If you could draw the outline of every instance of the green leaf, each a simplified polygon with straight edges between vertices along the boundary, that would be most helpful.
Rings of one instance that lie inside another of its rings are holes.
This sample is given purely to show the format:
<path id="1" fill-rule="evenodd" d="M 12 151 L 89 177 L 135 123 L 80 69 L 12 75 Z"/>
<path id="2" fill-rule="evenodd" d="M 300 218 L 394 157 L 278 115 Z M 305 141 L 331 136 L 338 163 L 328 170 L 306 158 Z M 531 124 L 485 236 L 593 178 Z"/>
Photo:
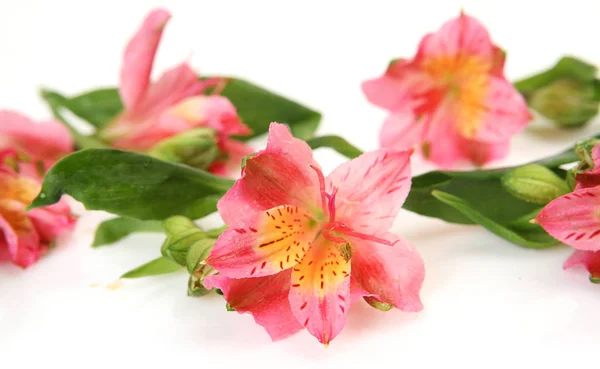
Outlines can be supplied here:
<path id="1" fill-rule="evenodd" d="M 55 118 L 68 128 L 74 140 L 76 148 L 80 149 L 93 148 L 104 148 L 109 147 L 101 141 L 91 136 L 87 136 L 82 134 L 73 127 L 63 116 L 60 111 L 61 108 L 66 108 L 70 110 L 68 107 L 70 100 L 55 92 L 47 90 L 41 90 L 41 96 L 48 104 Z"/>
<path id="2" fill-rule="evenodd" d="M 467 224 L 474 224 L 473 220 L 455 208 L 439 201 L 432 194 L 435 190 L 445 192 L 466 200 L 479 212 L 501 224 L 505 224 L 539 207 L 516 198 L 505 191 L 500 180 L 501 175 L 505 172 L 493 171 L 474 171 L 472 172 L 431 172 L 413 178 L 413 185 L 405 203 L 404 208 L 422 215 L 438 218 L 452 223 Z"/>
<path id="3" fill-rule="evenodd" d="M 316 149 L 322 147 L 328 147 L 334 150 L 340 154 L 350 159 L 360 156 L 363 152 L 359 149 L 354 146 L 344 139 L 338 136 L 324 136 L 311 138 L 306 141 L 312 149 Z"/>
<path id="4" fill-rule="evenodd" d="M 547 70 L 527 78 L 514 82 L 515 88 L 528 99 L 535 91 L 548 85 L 551 83 L 561 79 L 571 79 L 580 82 L 589 83 L 593 83 L 595 79 L 597 69 L 595 66 L 573 57 L 565 56 L 558 61 L 555 66 Z"/>
<path id="5" fill-rule="evenodd" d="M 76 115 L 93 125 L 97 128 L 101 128 L 113 120 L 123 109 L 123 107 L 118 90 L 115 88 L 105 88 L 87 92 L 64 101 L 65 107 L 70 110 Z"/>
<path id="6" fill-rule="evenodd" d="M 238 138 L 242 140 L 246 140 L 266 133 L 271 122 L 287 123 L 295 137 L 305 140 L 312 137 L 317 129 L 321 119 L 321 114 L 290 100 L 249 82 L 240 79 L 232 78 L 220 94 L 229 99 L 235 106 L 239 115 L 244 123 L 252 129 L 253 135 Z"/>
<path id="7" fill-rule="evenodd" d="M 158 221 L 148 220 L 145 221 L 132 218 L 120 217 L 121 218 L 110 219 L 100 224 L 95 233 L 95 238 L 92 247 L 98 247 L 104 245 L 111 244 L 120 240 L 133 233 L 140 232 L 163 232 L 162 222 Z"/>
<path id="8" fill-rule="evenodd" d="M 130 271 L 121 276 L 121 278 L 136 278 L 152 276 L 167 274 L 183 270 L 182 266 L 167 258 L 161 257 L 153 260 Z"/>
<path id="9" fill-rule="evenodd" d="M 140 154 L 110 149 L 87 149 L 70 155 L 57 162 L 46 175 L 41 192 L 33 202 L 31 208 L 47 206 L 58 202 L 63 194 L 68 194 L 84 204 L 88 210 L 103 210 L 119 215 L 145 220 L 161 220 L 174 215 L 181 215 L 196 219 L 216 211 L 216 203 L 233 184 L 232 180 L 218 177 L 204 171 L 164 161 Z"/>
<path id="10" fill-rule="evenodd" d="M 541 249 L 550 247 L 560 243 L 548 235 L 543 233 L 543 230 L 539 232 L 522 233 L 520 234 L 509 229 L 501 225 L 477 211 L 469 203 L 458 197 L 439 191 L 433 191 L 432 195 L 440 201 L 452 207 L 463 214 L 477 224 L 481 225 L 491 232 L 502 238 L 512 243 L 529 248 Z"/>

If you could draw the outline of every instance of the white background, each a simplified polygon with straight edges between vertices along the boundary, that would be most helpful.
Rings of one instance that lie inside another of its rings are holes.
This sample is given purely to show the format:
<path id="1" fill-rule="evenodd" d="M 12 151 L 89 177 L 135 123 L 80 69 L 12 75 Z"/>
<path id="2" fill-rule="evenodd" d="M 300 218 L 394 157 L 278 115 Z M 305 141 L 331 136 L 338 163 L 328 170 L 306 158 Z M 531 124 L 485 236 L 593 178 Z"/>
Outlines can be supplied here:
<path id="1" fill-rule="evenodd" d="M 71 238 L 26 272 L 7 264 L 0 265 L 0 366 L 7 368 L 61 365 L 65 367 L 139 366 L 224 368 L 307 367 L 406 368 L 429 367 L 556 367 L 597 365 L 600 342 L 600 286 L 589 283 L 584 269 L 562 270 L 562 264 L 571 252 L 566 248 L 538 251 L 516 247 L 476 227 L 451 225 L 403 211 L 393 229 L 416 245 L 426 262 L 427 274 L 421 295 L 425 306 L 423 313 L 379 312 L 362 303 L 352 308 L 346 328 L 327 350 L 305 331 L 275 344 L 250 316 L 225 311 L 224 302 L 219 295 L 196 299 L 186 297 L 186 273 L 124 282 L 113 285 L 120 274 L 157 256 L 162 237 L 158 235 L 136 235 L 108 248 L 90 249 L 94 226 L 103 213 L 86 213 Z M 412 56 L 423 33 L 438 29 L 444 21 L 457 16 L 461 7 L 488 26 L 494 40 L 508 51 L 507 76 L 513 80 L 549 66 L 564 54 L 573 54 L 600 65 L 599 3 L 595 1 L 360 1 L 198 1 L 163 1 L 174 14 L 161 43 L 155 73 L 188 58 L 199 71 L 242 76 L 325 113 L 320 133 L 338 133 L 365 150 L 377 147 L 377 132 L 386 113 L 368 104 L 358 88 L 362 80 L 379 75 L 393 56 Z M 116 84 L 124 45 L 148 11 L 161 1 L 1 1 L 0 6 L 0 108 L 18 109 L 37 119 L 47 118 L 49 113 L 38 97 L 38 87 L 47 86 L 69 94 Z M 579 138 L 600 131 L 599 121 L 579 131 L 560 131 L 538 120 L 514 140 L 509 158 L 495 165 L 520 163 L 555 153 Z M 327 170 L 343 161 L 337 154 L 321 150 L 316 156 Z M 432 168 L 415 160 L 414 172 L 421 173 Z M 212 216 L 201 224 L 219 225 L 218 216 Z"/>

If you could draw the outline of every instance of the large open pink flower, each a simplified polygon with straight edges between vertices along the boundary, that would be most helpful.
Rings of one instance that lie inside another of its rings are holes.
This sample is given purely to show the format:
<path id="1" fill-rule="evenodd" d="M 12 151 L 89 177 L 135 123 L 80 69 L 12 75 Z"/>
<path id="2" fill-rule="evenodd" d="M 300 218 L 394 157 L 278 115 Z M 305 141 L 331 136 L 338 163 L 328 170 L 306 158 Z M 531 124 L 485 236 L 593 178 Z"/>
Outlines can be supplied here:
<path id="1" fill-rule="evenodd" d="M 247 161 L 243 175 L 218 203 L 219 213 L 229 227 L 219 238 L 206 262 L 220 272 L 206 279 L 206 286 L 220 288 L 230 305 L 239 312 L 252 314 L 258 324 L 263 326 L 274 340 L 284 338 L 304 328 L 326 345 L 338 335 L 346 323 L 346 316 L 354 298 L 368 295 L 405 311 L 421 311 L 419 292 L 424 276 L 424 264 L 418 253 L 409 243 L 388 232 L 410 189 L 410 151 L 383 149 L 368 153 L 341 165 L 325 178 L 318 164 L 314 161 L 310 147 L 304 142 L 294 138 L 284 125 L 271 123 L 267 148 Z"/>
<path id="2" fill-rule="evenodd" d="M 459 17 L 448 22 L 437 32 L 426 35 L 421 42 L 416 56 L 412 60 L 400 59 L 392 63 L 383 76 L 363 83 L 363 91 L 370 102 L 390 111 L 390 115 L 383 125 L 380 136 L 381 147 L 406 148 L 417 146 L 425 157 L 442 167 L 450 167 L 459 161 L 468 161 L 480 165 L 492 160 L 504 157 L 508 151 L 510 138 L 524 128 L 531 117 L 525 101 L 503 74 L 504 55 L 501 49 L 493 44 L 487 30 L 475 19 L 462 13 Z"/>
<path id="3" fill-rule="evenodd" d="M 187 63 L 183 63 L 165 72 L 155 83 L 150 78 L 156 52 L 164 29 L 171 16 L 168 11 L 161 9 L 150 11 L 140 27 L 125 49 L 120 77 L 120 93 L 125 109 L 116 119 L 100 132 L 100 137 L 116 148 L 137 151 L 148 151 L 162 140 L 194 128 L 203 127 L 213 128 L 219 135 L 219 147 L 226 156 L 239 167 L 242 157 L 249 154 L 253 151 L 250 147 L 228 138 L 232 135 L 245 135 L 251 132 L 249 128 L 241 122 L 234 105 L 225 96 L 204 94 L 206 89 L 225 82 L 218 78 L 201 80 Z M 222 171 L 222 165 L 215 166 L 217 172 Z"/>
<path id="4" fill-rule="evenodd" d="M 17 112 L 6 110 L 0 111 L 0 151 L 7 150 L 12 150 L 17 153 L 20 159 L 20 169 L 21 173 L 37 179 L 41 179 L 47 170 L 60 158 L 72 152 L 73 148 L 73 141 L 69 132 L 64 126 L 57 122 L 51 121 L 36 123 L 27 117 Z"/>

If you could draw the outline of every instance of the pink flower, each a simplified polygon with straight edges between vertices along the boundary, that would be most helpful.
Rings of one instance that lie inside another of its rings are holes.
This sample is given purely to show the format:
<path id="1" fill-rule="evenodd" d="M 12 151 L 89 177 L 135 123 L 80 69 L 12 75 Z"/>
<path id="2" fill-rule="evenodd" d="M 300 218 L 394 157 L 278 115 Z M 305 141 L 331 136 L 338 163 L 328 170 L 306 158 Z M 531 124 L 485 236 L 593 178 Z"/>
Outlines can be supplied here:
<path id="1" fill-rule="evenodd" d="M 554 238 L 576 249 L 574 253 L 564 264 L 565 269 L 582 263 L 595 278 L 600 278 L 600 186 L 578 189 L 571 193 L 558 198 L 546 205 L 536 218 L 537 223 L 541 226 Z"/>
<path id="2" fill-rule="evenodd" d="M 25 116 L 14 111 L 2 110 L 0 114 L 0 151 L 12 151 L 18 154 L 21 160 L 20 166 L 20 173 L 35 179 L 41 179 L 47 170 L 60 158 L 72 152 L 73 148 L 72 138 L 68 130 L 60 123 L 52 121 L 36 123 Z M 3 160 L 0 156 L 0 165 Z"/>
<path id="3" fill-rule="evenodd" d="M 294 138 L 284 125 L 271 123 L 267 148 L 247 161 L 242 176 L 218 203 L 219 212 L 228 227 L 217 241 L 206 262 L 221 273 L 205 280 L 206 286 L 220 288 L 230 305 L 239 312 L 252 314 L 257 322 L 265 328 L 273 340 L 282 339 L 304 328 L 326 345 L 340 333 L 346 322 L 346 315 L 353 301 L 360 296 L 371 296 L 405 311 L 421 311 L 419 292 L 424 276 L 424 264 L 418 252 L 407 242 L 388 232 L 410 189 L 410 151 L 383 149 L 368 153 L 341 165 L 326 178 L 313 158 L 311 148 L 304 142 Z"/>
<path id="4" fill-rule="evenodd" d="M 418 145 L 423 156 L 443 167 L 451 167 L 458 161 L 469 161 L 479 165 L 504 157 L 508 151 L 510 138 L 524 128 L 531 117 L 525 101 L 503 74 L 504 55 L 501 49 L 493 44 L 487 31 L 476 19 L 461 13 L 459 17 L 446 23 L 438 32 L 426 35 L 421 42 L 416 56 L 412 60 L 401 59 L 392 63 L 383 76 L 363 83 L 363 91 L 370 102 L 392 112 L 381 129 L 380 142 L 382 147 L 409 148 Z"/>
<path id="5" fill-rule="evenodd" d="M 59 203 L 46 207 L 27 211 L 26 208 L 38 194 L 41 186 L 39 181 L 13 169 L 3 162 L 10 156 L 15 160 L 15 151 L 4 150 L 0 158 L 0 260 L 10 260 L 20 267 L 25 268 L 37 261 L 41 255 L 45 253 L 59 235 L 73 228 L 75 221 L 66 202 L 62 199 Z"/>
<path id="6" fill-rule="evenodd" d="M 155 56 L 164 28 L 171 16 L 167 10 L 158 9 L 149 13 L 138 31 L 130 41 L 125 50 L 120 78 L 120 93 L 125 109 L 116 119 L 100 132 L 100 137 L 116 148 L 137 151 L 147 151 L 164 139 L 197 127 L 210 127 L 217 131 L 221 137 L 219 141 L 220 148 L 239 169 L 242 157 L 253 152 L 250 147 L 231 140 L 230 135 L 246 135 L 252 132 L 242 123 L 233 104 L 225 97 L 217 95 L 204 96 L 205 90 L 210 87 L 217 87 L 225 81 L 218 78 L 201 81 L 187 63 L 183 63 L 166 72 L 155 82 L 149 81 Z M 243 150 L 228 151 L 230 146 L 243 146 Z"/>

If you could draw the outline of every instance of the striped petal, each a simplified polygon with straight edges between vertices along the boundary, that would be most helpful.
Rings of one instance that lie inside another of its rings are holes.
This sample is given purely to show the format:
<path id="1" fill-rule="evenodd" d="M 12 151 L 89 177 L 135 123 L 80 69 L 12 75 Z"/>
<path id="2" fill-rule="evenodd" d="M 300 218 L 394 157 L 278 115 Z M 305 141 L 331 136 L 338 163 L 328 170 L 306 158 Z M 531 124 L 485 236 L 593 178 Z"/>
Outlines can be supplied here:
<path id="1" fill-rule="evenodd" d="M 320 208 L 320 190 L 318 177 L 316 173 L 310 166 L 319 168 L 312 156 L 312 150 L 304 141 L 294 138 L 288 128 L 284 125 L 272 122 L 269 129 L 269 135 L 266 149 L 259 152 L 247 160 L 242 176 L 218 203 L 218 210 L 225 223 L 230 227 L 239 228 L 244 228 L 255 223 L 257 218 L 265 211 L 285 204 L 298 207 L 310 212 Z"/>
<path id="2" fill-rule="evenodd" d="M 297 332 L 303 328 L 292 313 L 288 299 L 290 284 L 291 271 L 287 270 L 276 275 L 256 278 L 232 279 L 221 275 L 208 276 L 204 281 L 205 288 L 220 288 L 226 300 L 238 313 L 250 313 L 258 324 L 263 326 L 273 341 L 286 338 Z"/>
<path id="3" fill-rule="evenodd" d="M 289 300 L 294 314 L 300 323 L 323 344 L 327 344 L 341 332 L 346 322 L 346 315 L 351 304 L 350 281 L 350 261 L 340 249 L 341 245 L 329 241 L 320 236 L 313 244 L 300 263 L 292 269 L 291 285 Z"/>
<path id="4" fill-rule="evenodd" d="M 577 249 L 591 251 L 600 249 L 600 187 L 595 187 L 578 190 L 558 198 L 546 205 L 536 218 L 537 223 L 541 226 L 553 237 L 564 243 Z"/>
<path id="5" fill-rule="evenodd" d="M 339 166 L 327 177 L 330 187 L 337 187 L 336 207 L 337 211 L 336 218 L 357 232 L 375 235 L 386 231 L 391 227 L 409 192 L 411 183 L 410 157 L 413 151 L 402 151 L 390 149 L 381 149 L 376 151 L 369 152 Z"/>
<path id="6" fill-rule="evenodd" d="M 352 276 L 365 291 L 382 301 L 391 304 L 400 310 L 414 312 L 422 310 L 423 306 L 420 299 L 419 294 L 425 275 L 425 269 L 423 261 L 419 253 L 412 245 L 393 234 L 387 233 L 384 237 L 395 244 L 391 247 L 370 241 L 356 239 L 351 241 L 355 251 L 352 257 Z"/>
<path id="7" fill-rule="evenodd" d="M 229 228 L 218 238 L 208 259 L 207 263 L 224 275 L 233 278 L 258 277 L 275 274 L 292 267 L 300 262 L 320 229 L 310 214 L 295 206 L 282 205 L 263 212 L 252 226 L 237 228 Z"/>

